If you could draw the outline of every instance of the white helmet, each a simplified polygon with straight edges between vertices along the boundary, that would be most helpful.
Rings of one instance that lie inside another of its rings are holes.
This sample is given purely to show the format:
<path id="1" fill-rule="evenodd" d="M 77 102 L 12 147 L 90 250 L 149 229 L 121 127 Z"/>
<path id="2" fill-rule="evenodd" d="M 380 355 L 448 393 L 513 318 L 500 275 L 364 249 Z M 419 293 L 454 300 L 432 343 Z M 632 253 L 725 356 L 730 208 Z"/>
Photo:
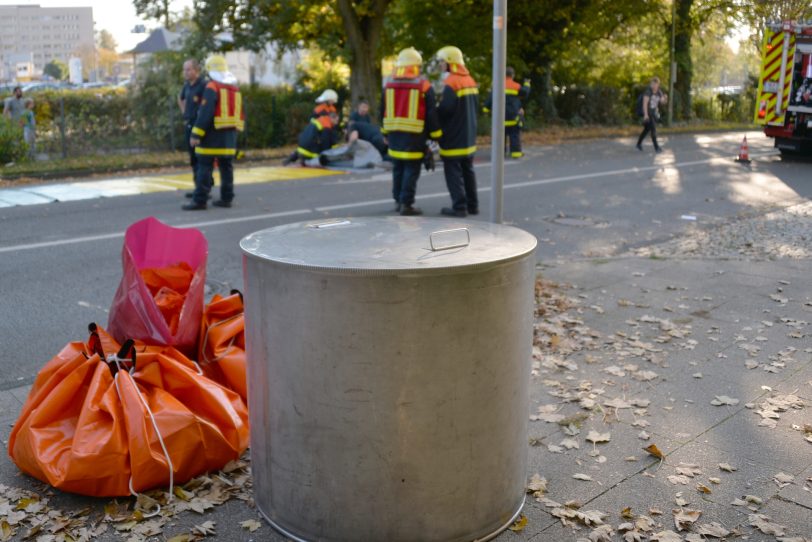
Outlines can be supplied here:
<path id="1" fill-rule="evenodd" d="M 336 91 L 332 89 L 325 89 L 322 93 L 315 101 L 317 103 L 331 102 L 336 103 L 338 100 L 338 96 Z"/>

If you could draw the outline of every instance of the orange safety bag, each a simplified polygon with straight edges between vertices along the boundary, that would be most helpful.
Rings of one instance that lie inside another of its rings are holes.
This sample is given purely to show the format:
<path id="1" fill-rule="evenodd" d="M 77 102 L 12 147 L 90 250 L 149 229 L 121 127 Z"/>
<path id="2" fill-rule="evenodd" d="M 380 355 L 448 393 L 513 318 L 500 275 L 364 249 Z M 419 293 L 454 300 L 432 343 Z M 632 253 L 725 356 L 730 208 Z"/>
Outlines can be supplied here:
<path id="1" fill-rule="evenodd" d="M 9 438 L 9 454 L 21 470 L 61 490 L 92 496 L 121 496 L 187 481 L 201 473 L 222 468 L 228 461 L 239 458 L 249 443 L 248 415 L 246 406 L 237 394 L 202 375 L 195 363 L 172 347 L 136 346 L 137 353 L 125 360 L 113 355 L 107 355 L 117 372 L 114 377 L 110 366 L 96 354 L 88 357 L 83 342 L 72 342 L 41 369 Z M 99 333 L 105 352 L 117 352 L 121 346 L 99 328 Z"/>
<path id="2" fill-rule="evenodd" d="M 204 297 L 206 263 L 208 248 L 206 239 L 199 230 L 191 228 L 176 228 L 166 225 L 152 216 L 131 225 L 126 231 L 122 257 L 123 275 L 111 305 L 108 321 L 108 331 L 119 343 L 130 338 L 151 345 L 172 345 L 188 356 L 193 356 L 197 348 Z"/>
<path id="3" fill-rule="evenodd" d="M 198 359 L 206 376 L 238 393 L 247 405 L 247 395 L 244 308 L 242 296 L 237 290 L 226 298 L 215 294 L 209 304 L 204 307 Z"/>

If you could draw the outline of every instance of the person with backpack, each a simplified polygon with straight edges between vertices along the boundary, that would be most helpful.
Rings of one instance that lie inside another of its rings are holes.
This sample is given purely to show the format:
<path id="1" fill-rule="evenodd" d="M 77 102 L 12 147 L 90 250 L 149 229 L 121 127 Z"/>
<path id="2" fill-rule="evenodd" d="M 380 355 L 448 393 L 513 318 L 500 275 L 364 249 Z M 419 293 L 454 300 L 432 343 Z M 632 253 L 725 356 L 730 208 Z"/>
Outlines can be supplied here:
<path id="1" fill-rule="evenodd" d="M 656 129 L 656 125 L 660 118 L 659 111 L 659 104 L 667 104 L 667 95 L 663 93 L 660 87 L 660 81 L 658 77 L 653 77 L 650 81 L 649 87 L 638 97 L 636 112 L 637 116 L 642 118 L 643 129 L 637 141 L 636 148 L 642 152 L 642 143 L 647 134 L 651 133 L 651 139 L 656 153 L 663 152 L 657 141 Z"/>

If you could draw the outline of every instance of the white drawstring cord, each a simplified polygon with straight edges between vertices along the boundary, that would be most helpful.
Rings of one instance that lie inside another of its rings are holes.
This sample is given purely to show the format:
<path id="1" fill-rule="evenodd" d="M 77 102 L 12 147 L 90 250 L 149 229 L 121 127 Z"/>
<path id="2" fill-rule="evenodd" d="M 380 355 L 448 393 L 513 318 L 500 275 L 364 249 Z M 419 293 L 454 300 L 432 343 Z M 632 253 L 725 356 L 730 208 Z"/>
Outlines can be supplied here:
<path id="1" fill-rule="evenodd" d="M 138 396 L 146 409 L 156 433 L 161 447 L 167 461 L 169 469 L 169 492 L 168 503 L 173 499 L 174 479 L 174 468 L 168 451 L 152 411 L 140 391 L 131 373 L 127 371 L 122 371 L 121 362 L 132 362 L 132 360 L 119 358 L 116 354 L 110 354 L 107 358 L 107 362 L 114 362 L 118 370 L 114 377 L 114 381 L 119 398 L 121 401 L 121 393 L 118 378 L 122 372 L 129 377 Z M 129 489 L 132 495 L 138 497 L 139 494 L 135 491 L 132 484 L 133 480 L 131 473 L 128 483 Z M 155 512 L 144 516 L 146 518 L 154 517 L 160 513 L 161 509 L 159 503 Z M 136 370 L 134 364 L 130 371 Z"/>
<path id="2" fill-rule="evenodd" d="M 222 325 L 243 315 L 242 312 L 215 323 L 209 326 L 204 335 L 203 345 L 201 349 L 203 360 L 206 364 L 218 362 L 228 354 L 237 336 L 233 336 L 226 349 L 221 355 L 216 357 L 213 359 L 208 359 L 206 351 L 208 342 L 209 332 L 216 327 Z"/>

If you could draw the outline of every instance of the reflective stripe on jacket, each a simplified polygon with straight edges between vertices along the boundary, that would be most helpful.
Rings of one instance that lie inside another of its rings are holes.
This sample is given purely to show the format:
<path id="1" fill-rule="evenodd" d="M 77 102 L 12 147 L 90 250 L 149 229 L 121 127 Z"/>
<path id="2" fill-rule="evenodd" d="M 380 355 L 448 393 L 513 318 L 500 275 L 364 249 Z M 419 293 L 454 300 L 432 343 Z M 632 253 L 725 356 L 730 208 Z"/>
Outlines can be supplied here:
<path id="1" fill-rule="evenodd" d="M 195 148 L 196 154 L 227 157 L 236 155 L 237 131 L 244 128 L 244 115 L 240 90 L 235 86 L 210 81 L 206 86 L 196 120 L 191 133 L 201 141 Z"/>
<path id="2" fill-rule="evenodd" d="M 388 154 L 393 158 L 403 160 L 418 160 L 423 158 L 427 138 L 437 139 L 442 135 L 437 115 L 435 95 L 430 83 L 419 75 L 417 70 L 399 69 L 395 77 L 387 82 L 383 90 L 380 115 L 383 120 L 382 132 L 387 135 L 389 144 Z"/>
<path id="3" fill-rule="evenodd" d="M 446 78 L 438 110 L 438 114 L 443 136 L 439 140 L 440 156 L 444 158 L 458 158 L 472 155 L 476 150 L 477 115 L 478 107 L 478 91 L 477 84 L 464 67 L 457 65 L 453 65 L 452 69 L 457 68 Z"/>

